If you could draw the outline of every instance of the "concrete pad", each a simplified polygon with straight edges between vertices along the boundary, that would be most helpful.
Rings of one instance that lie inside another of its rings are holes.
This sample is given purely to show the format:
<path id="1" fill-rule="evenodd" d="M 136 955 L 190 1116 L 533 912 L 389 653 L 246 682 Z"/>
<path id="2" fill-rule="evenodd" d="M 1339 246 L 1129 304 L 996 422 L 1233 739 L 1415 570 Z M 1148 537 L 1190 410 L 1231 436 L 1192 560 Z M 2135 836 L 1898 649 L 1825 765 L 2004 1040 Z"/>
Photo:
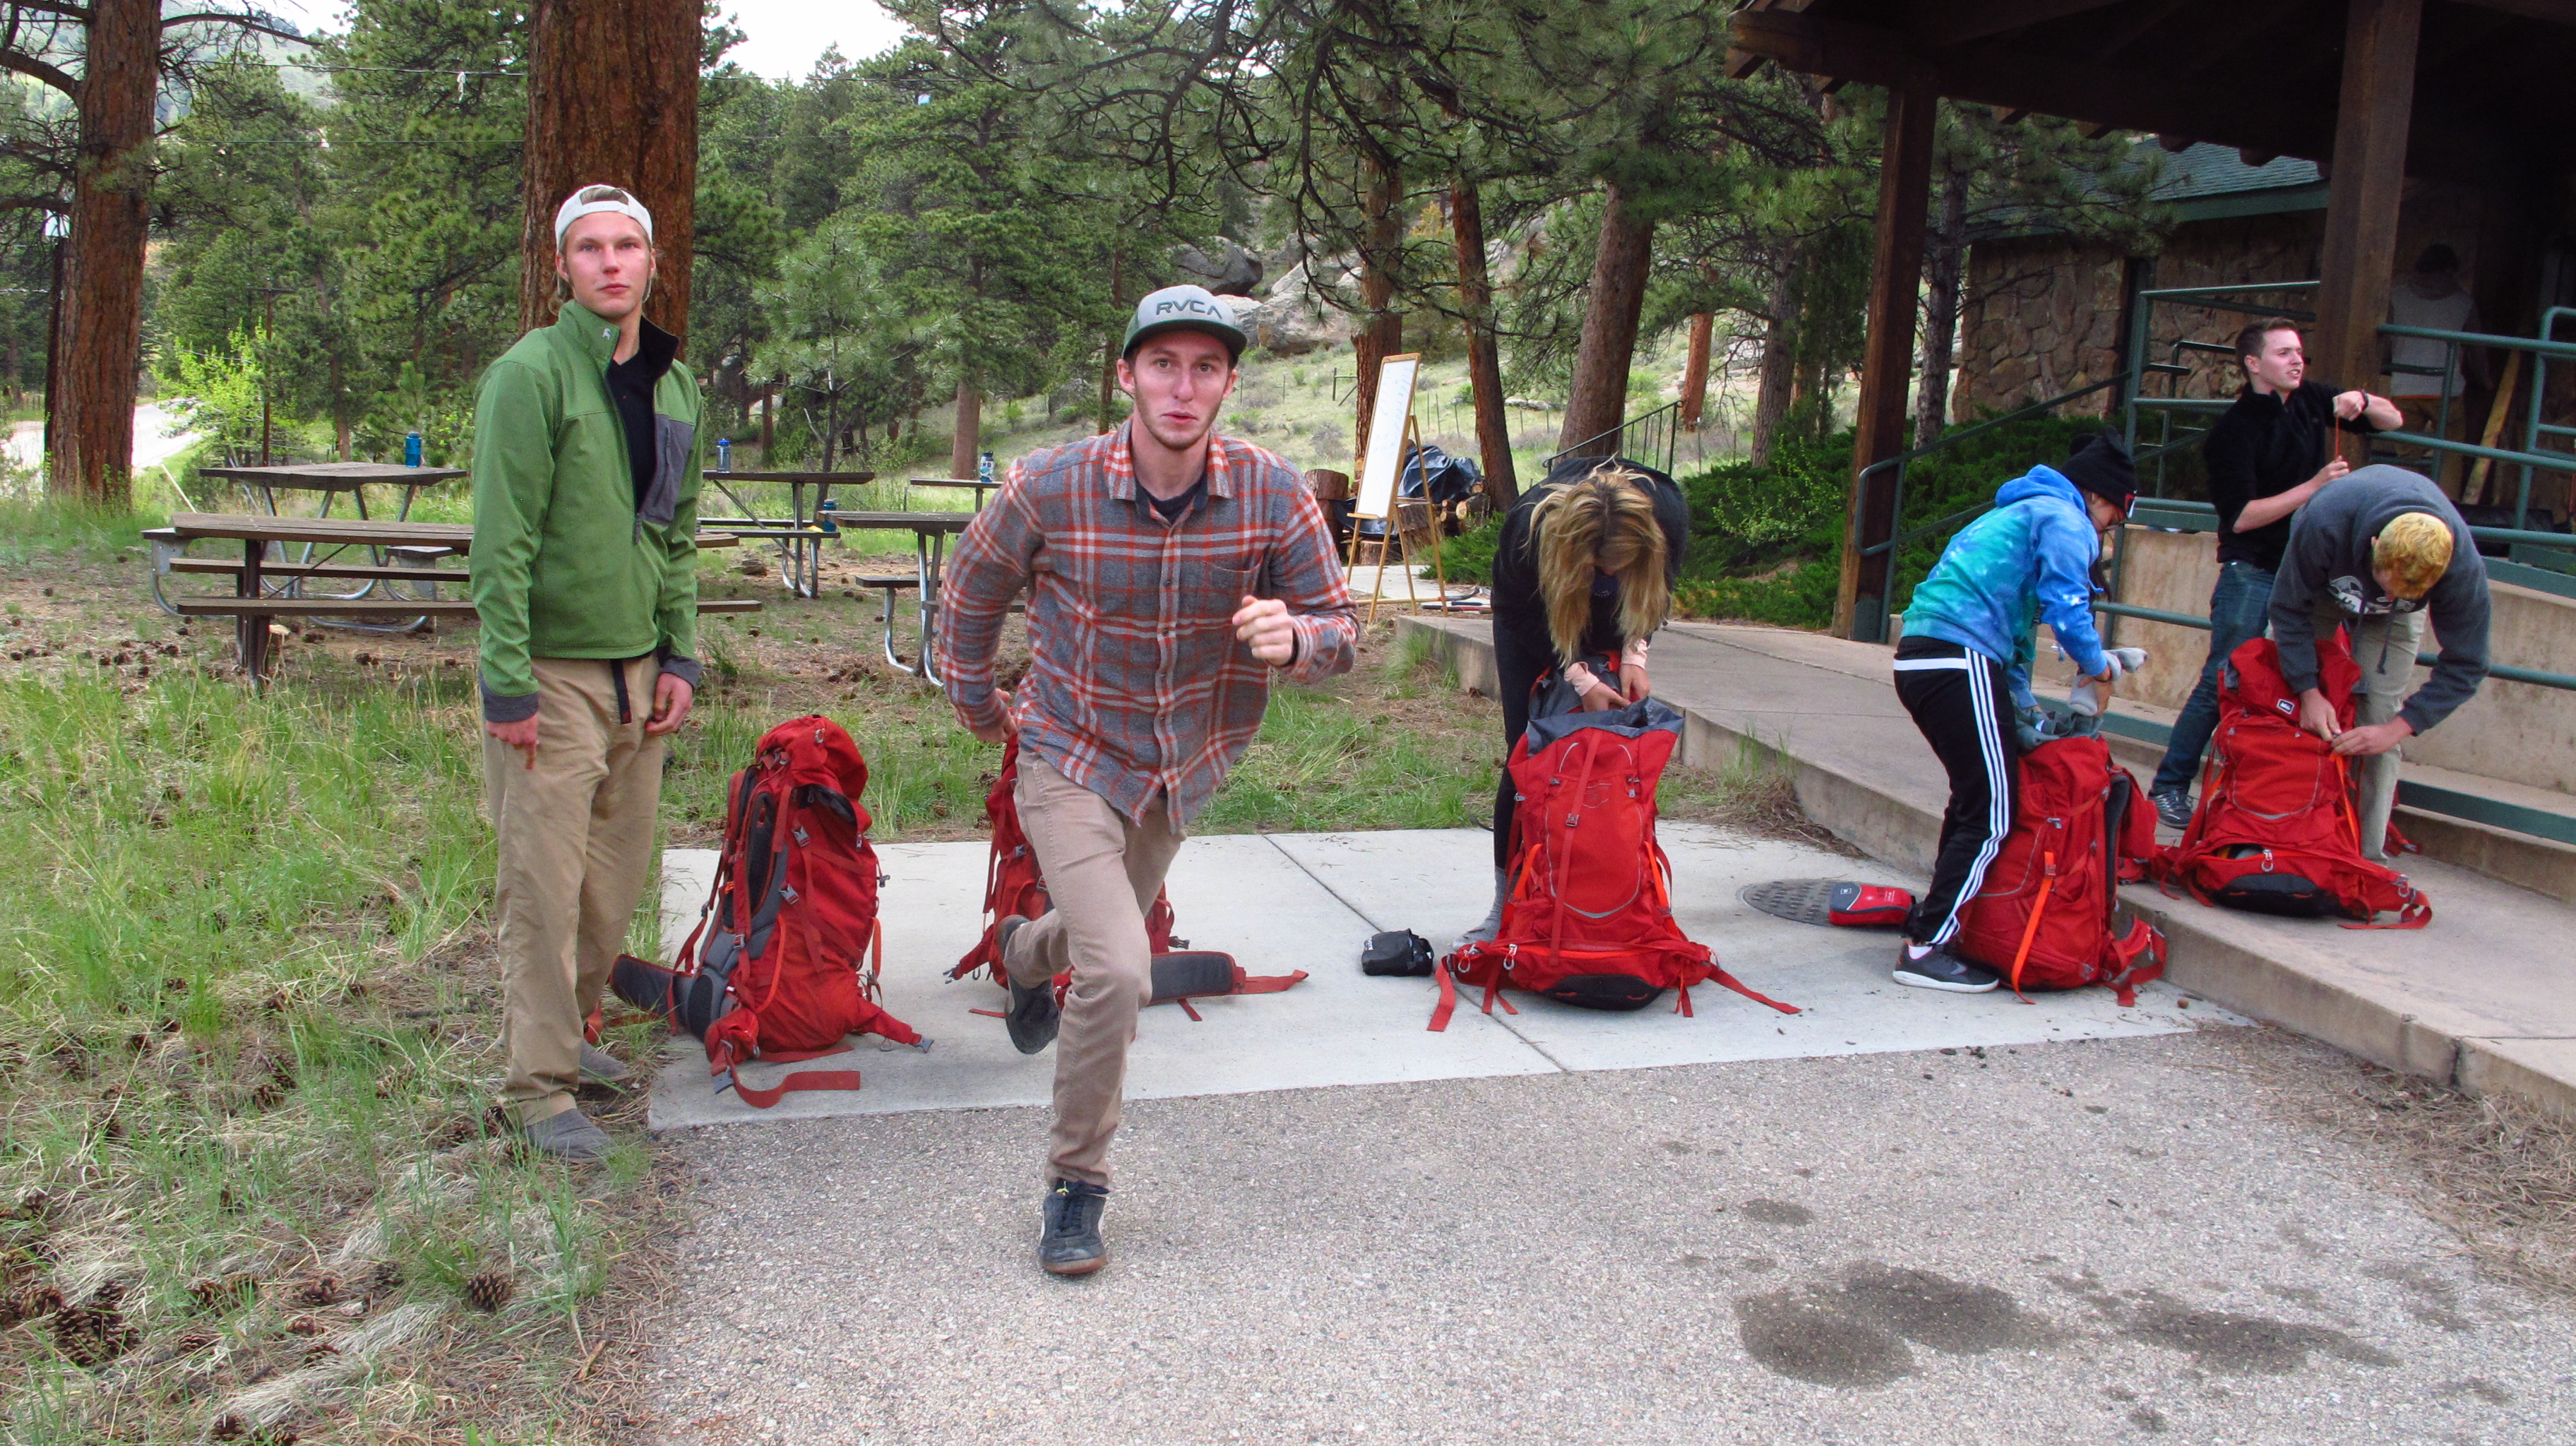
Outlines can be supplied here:
<path id="1" fill-rule="evenodd" d="M 1436 981 L 1365 977 L 1355 964 L 1365 938 L 1380 928 L 1414 927 L 1441 948 L 1482 915 L 1489 898 L 1491 836 L 1481 830 L 1197 837 L 1182 848 L 1168 885 L 1183 936 L 1195 947 L 1229 951 L 1255 975 L 1306 969 L 1310 979 L 1283 994 L 1200 1001 L 1197 1023 L 1171 1005 L 1144 1012 L 1126 1090 L 1135 1099 L 2155 1034 L 2230 1020 L 2215 1009 L 2184 1010 L 2171 990 L 2153 990 L 2127 1011 L 2102 990 L 2062 996 L 1952 996 L 1898 987 L 1888 979 L 1892 935 L 1819 929 L 1763 915 L 1735 899 L 1741 886 L 1764 879 L 1832 874 L 1903 883 L 1890 871 L 1796 844 L 1744 840 L 1714 827 L 1669 824 L 1662 835 L 1677 869 L 1677 914 L 1747 985 L 1804 1009 L 1786 1016 L 1717 987 L 1694 989 L 1692 1017 L 1661 1004 L 1627 1015 L 1585 1011 L 1514 993 L 1515 1014 L 1482 1015 L 1468 998 L 1444 1033 L 1427 1032 Z M 929 1053 L 862 1040 L 855 1061 L 866 1082 L 860 1091 L 791 1095 L 770 1111 L 753 1110 L 716 1086 L 694 1041 L 676 1041 L 653 1083 L 652 1128 L 1047 1103 L 1052 1092 L 1053 1055 L 1019 1056 L 998 1021 L 968 1012 L 1001 1005 L 1003 992 L 982 978 L 946 983 L 944 973 L 977 936 L 986 863 L 981 843 L 887 845 L 885 1007 L 934 1041 Z M 702 849 L 664 855 L 666 948 L 673 953 L 694 923 L 715 855 Z M 803 1066 L 758 1066 L 746 1073 L 757 1086 L 777 1077 Z"/>
<path id="2" fill-rule="evenodd" d="M 1131 1055 L 1126 1095 L 1141 1098 L 1556 1071 L 1557 1066 L 1501 1027 L 1476 1016 L 1437 1036 L 1423 1031 L 1430 1003 L 1395 1002 L 1381 986 L 1421 983 L 1366 978 L 1355 964 L 1370 927 L 1261 835 L 1193 837 L 1181 850 L 1167 883 L 1181 936 L 1197 947 L 1227 951 L 1254 975 L 1308 970 L 1311 978 L 1285 993 L 1195 1001 L 1199 1022 L 1169 1004 L 1145 1010 Z M 1000 1021 L 968 1012 L 1002 1007 L 1006 994 L 981 976 L 949 983 L 944 976 L 980 933 L 987 849 L 981 842 L 883 846 L 886 947 L 882 1004 L 933 1041 L 928 1053 L 864 1039 L 855 1058 L 865 1080 L 860 1091 L 792 1094 L 768 1111 L 750 1109 L 707 1075 L 704 1052 L 694 1041 L 678 1040 L 655 1079 L 649 1125 L 656 1130 L 717 1123 L 1048 1103 L 1055 1069 L 1053 1051 L 1022 1057 L 1010 1044 Z M 703 849 L 664 855 L 666 939 L 673 953 L 695 920 L 715 857 Z M 745 1075 L 761 1087 L 798 1068 L 832 1068 L 825 1065 L 756 1066 Z"/>
<path id="3" fill-rule="evenodd" d="M 1776 918 L 1739 901 L 1738 891 L 1749 883 L 1792 877 L 1844 877 L 1911 888 L 1922 884 L 1887 868 L 1790 842 L 1750 838 L 1708 825 L 1663 823 L 1658 835 L 1673 863 L 1675 915 L 1687 935 L 1715 949 L 1719 963 L 1753 990 L 1801 1009 L 1788 1016 L 1712 983 L 1692 990 L 1693 1015 L 1679 1014 L 1669 998 L 1632 1014 L 1594 1012 L 1517 991 L 1504 995 L 1519 1013 L 1490 1016 L 1569 1071 L 2142 1036 L 2242 1020 L 2208 1005 L 2188 1005 L 2168 986 L 2151 985 L 2127 1011 L 2104 989 L 2033 995 L 2026 1005 L 2007 992 L 1970 996 L 1903 987 L 1889 977 L 1898 943 L 1892 931 L 1826 929 Z M 1272 835 L 1273 841 L 1380 928 L 1415 928 L 1442 948 L 1482 916 L 1490 895 L 1453 881 L 1491 877 L 1491 835 L 1478 829 L 1322 835 Z M 1475 1015 L 1480 998 L 1462 994 L 1458 1020 Z M 1434 983 L 1417 984 L 1427 1014 Z"/>
<path id="4" fill-rule="evenodd" d="M 2475 1095 L 2507 1094 L 2533 1101 L 2563 1118 L 2576 1119 L 2576 1038 L 2536 1039 L 2497 1039 L 2473 1038 L 2461 1040 L 2457 1074 L 2461 1088 Z"/>

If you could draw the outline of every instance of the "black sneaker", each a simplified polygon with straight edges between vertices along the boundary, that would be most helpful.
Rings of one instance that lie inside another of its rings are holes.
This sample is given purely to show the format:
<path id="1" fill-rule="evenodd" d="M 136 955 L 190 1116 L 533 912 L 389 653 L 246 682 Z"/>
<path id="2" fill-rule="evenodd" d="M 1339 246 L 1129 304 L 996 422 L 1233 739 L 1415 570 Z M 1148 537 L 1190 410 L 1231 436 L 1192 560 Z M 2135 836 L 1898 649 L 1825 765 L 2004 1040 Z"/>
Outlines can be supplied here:
<path id="1" fill-rule="evenodd" d="M 1107 1252 L 1099 1228 L 1108 1192 L 1107 1187 L 1065 1179 L 1055 1180 L 1042 1206 L 1042 1232 L 1037 1258 L 1043 1270 L 1056 1275 L 1079 1275 L 1091 1273 L 1106 1264 Z"/>
<path id="2" fill-rule="evenodd" d="M 1010 1006 L 1004 1020 L 1010 1037 L 1018 1052 L 1031 1055 L 1040 1052 L 1056 1039 L 1061 1018 L 1052 978 L 1032 987 L 1023 987 L 1014 980 L 1009 983 Z M 1010 941 L 1015 933 L 1030 921 L 1018 916 L 1010 916 L 1001 921 L 996 944 L 1006 960 Z"/>
<path id="3" fill-rule="evenodd" d="M 2178 830 L 2187 829 L 2194 813 L 2190 794 L 2184 789 L 2173 789 L 2151 795 L 2151 799 L 2161 826 Z"/>
<path id="4" fill-rule="evenodd" d="M 1891 976 L 1898 984 L 1963 993 L 1981 993 L 1995 990 L 2001 982 L 1998 975 L 1955 954 L 1946 947 L 1936 945 L 1918 958 L 1908 946 L 1900 948 L 1900 959 Z"/>

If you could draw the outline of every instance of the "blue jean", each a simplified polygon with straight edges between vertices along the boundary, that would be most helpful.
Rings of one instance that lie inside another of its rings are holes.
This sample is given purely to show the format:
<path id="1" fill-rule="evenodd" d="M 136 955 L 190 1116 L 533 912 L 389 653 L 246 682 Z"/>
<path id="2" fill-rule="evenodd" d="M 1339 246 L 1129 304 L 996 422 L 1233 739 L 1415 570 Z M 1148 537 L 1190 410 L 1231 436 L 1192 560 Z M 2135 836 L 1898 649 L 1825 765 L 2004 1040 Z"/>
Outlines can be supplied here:
<path id="1" fill-rule="evenodd" d="M 2217 723 L 2219 676 L 2227 657 L 2244 642 L 2264 635 L 2275 574 L 2243 562 L 2223 562 L 2210 604 L 2211 648 L 2197 684 L 2177 718 L 2167 750 L 2150 785 L 2151 795 L 2189 788 Z"/>

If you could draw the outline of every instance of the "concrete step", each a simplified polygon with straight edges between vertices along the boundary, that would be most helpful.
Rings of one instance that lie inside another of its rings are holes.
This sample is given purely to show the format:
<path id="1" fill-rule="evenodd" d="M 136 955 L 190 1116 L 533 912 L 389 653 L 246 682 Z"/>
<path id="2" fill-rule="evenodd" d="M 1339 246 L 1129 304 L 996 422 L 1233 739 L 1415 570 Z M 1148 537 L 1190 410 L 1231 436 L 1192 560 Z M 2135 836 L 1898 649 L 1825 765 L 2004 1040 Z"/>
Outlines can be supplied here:
<path id="1" fill-rule="evenodd" d="M 2280 920 L 2214 908 L 2140 884 L 2123 890 L 2123 902 L 2166 932 L 2170 977 L 2180 986 L 2239 1011 L 2285 1025 L 2382 1064 L 2480 1091 L 2507 1090 L 2576 1118 L 2576 972 L 2566 967 L 2576 914 L 2567 903 L 2430 857 L 2409 860 L 2407 872 L 2435 903 L 2435 919 L 2426 931 L 2350 931 L 2327 921 Z M 1657 638 L 1653 670 L 1656 692 L 1688 719 L 1682 762 L 1693 767 L 1722 767 L 1750 748 L 1785 762 L 1806 816 L 1878 858 L 1918 876 L 1928 873 L 1947 792 L 1946 776 L 1893 695 L 1885 648 L 1784 629 L 1679 623 Z M 1466 686 L 1495 691 L 1489 623 L 1477 620 L 1406 617 L 1400 627 L 1430 630 Z"/>

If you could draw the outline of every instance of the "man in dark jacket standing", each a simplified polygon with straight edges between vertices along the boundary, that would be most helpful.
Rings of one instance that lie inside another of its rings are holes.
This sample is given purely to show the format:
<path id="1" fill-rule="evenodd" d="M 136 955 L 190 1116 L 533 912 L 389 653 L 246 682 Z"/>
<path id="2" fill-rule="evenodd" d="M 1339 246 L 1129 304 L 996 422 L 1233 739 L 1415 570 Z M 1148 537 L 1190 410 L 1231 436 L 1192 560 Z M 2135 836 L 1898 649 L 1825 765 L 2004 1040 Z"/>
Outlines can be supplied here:
<path id="1" fill-rule="evenodd" d="M 2210 604 L 2211 646 L 2199 680 L 2179 716 L 2149 791 L 2162 824 L 2185 827 L 2191 816 L 2190 784 L 2217 723 L 2218 671 L 2237 646 L 2263 634 L 2269 600 L 2291 528 L 2291 514 L 2350 470 L 2340 454 L 2339 431 L 2394 431 L 2402 421 L 2394 402 L 2356 390 L 2338 393 L 2306 377 L 2302 339 L 2293 322 L 2275 317 L 2243 328 L 2235 346 L 2246 380 L 2235 403 L 2212 428 L 2203 444 L 2211 501 L 2217 510 L 2219 576 Z"/>
<path id="2" fill-rule="evenodd" d="M 2428 731 L 2474 695 L 2487 670 L 2490 600 L 2484 565 L 2453 505 L 2428 478 L 2394 466 L 2376 465 L 2357 470 L 2298 513 L 2271 601 L 2270 620 L 2285 679 L 2300 696 L 2300 725 L 2331 741 L 2337 754 L 2363 760 L 2358 819 L 2364 856 L 2383 862 L 2402 739 Z M 2343 729 L 2321 688 L 2316 641 L 2340 626 L 2349 629 L 2352 655 L 2362 670 L 2362 694 L 2355 727 Z M 2428 612 L 2442 648 L 2430 678 L 2410 697 L 2404 697 L 2418 657 Z"/>
<path id="3" fill-rule="evenodd" d="M 496 896 L 504 1000 L 505 1098 L 535 1150 L 567 1159 L 596 1159 L 608 1138 L 573 1102 L 580 1078 L 619 1079 L 626 1067 L 584 1040 L 583 1020 L 599 1003 L 651 868 L 665 738 L 687 720 L 695 687 L 695 521 L 701 470 L 698 391 L 686 368 L 675 365 L 677 338 L 642 317 L 655 269 L 651 214 L 622 189 L 589 185 L 566 199 L 554 218 L 561 311 L 555 324 L 529 332 L 486 372 L 478 395 L 473 469 L 474 525 L 470 589 L 479 617 L 486 798 L 497 837 Z"/>

